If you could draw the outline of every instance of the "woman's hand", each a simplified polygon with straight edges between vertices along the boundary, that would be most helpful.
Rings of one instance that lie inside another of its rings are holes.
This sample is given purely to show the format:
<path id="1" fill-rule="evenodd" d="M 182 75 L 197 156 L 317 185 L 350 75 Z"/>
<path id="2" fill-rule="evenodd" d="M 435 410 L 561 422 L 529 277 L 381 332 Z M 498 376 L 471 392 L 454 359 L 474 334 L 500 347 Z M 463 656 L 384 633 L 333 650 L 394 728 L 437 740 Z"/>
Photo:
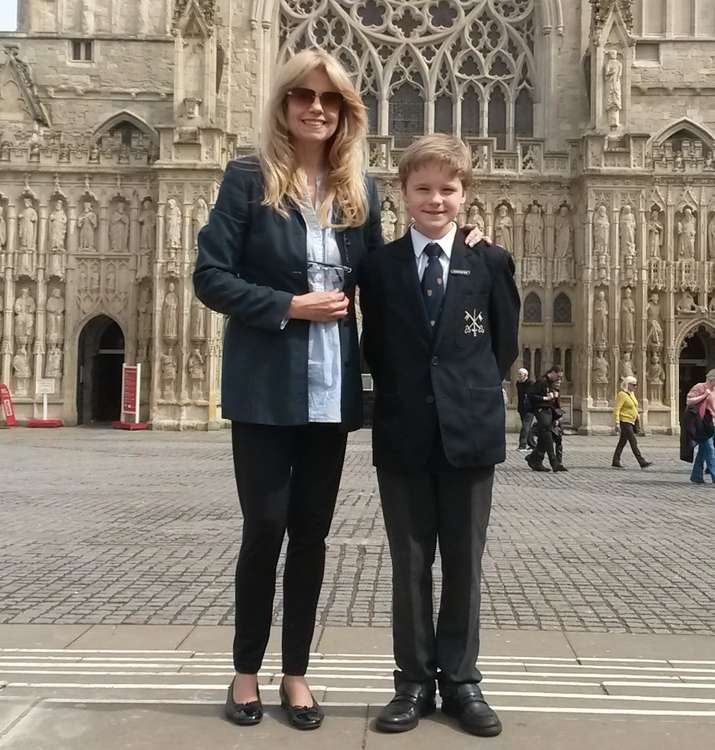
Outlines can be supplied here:
<path id="1" fill-rule="evenodd" d="M 471 248 L 483 240 L 489 245 L 492 245 L 491 239 L 484 236 L 478 226 L 466 224 L 462 228 L 466 235 L 465 243 Z"/>
<path id="2" fill-rule="evenodd" d="M 332 291 L 328 292 L 314 292 L 293 296 L 288 312 L 288 318 L 306 320 L 316 322 L 331 322 L 346 317 L 348 313 L 349 299 L 342 291 Z"/>

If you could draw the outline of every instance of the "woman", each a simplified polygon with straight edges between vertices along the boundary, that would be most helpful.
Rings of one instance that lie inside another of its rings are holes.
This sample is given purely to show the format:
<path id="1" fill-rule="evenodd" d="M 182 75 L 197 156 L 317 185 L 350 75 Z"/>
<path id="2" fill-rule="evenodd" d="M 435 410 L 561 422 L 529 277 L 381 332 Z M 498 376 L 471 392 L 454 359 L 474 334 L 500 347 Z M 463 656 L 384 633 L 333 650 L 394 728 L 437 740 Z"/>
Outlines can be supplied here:
<path id="1" fill-rule="evenodd" d="M 324 717 L 305 679 L 325 561 L 325 540 L 331 522 L 342 469 L 348 432 L 363 426 L 360 358 L 354 307 L 355 276 L 364 255 L 382 244 L 378 195 L 373 181 L 363 177 L 363 151 L 367 128 L 366 111 L 346 72 L 334 58 L 319 50 L 305 50 L 279 68 L 268 107 L 259 157 L 230 162 L 208 224 L 200 231 L 194 280 L 196 295 L 207 307 L 229 316 L 224 340 L 222 415 L 231 420 L 235 471 L 243 519 L 243 538 L 236 571 L 236 629 L 233 652 L 236 673 L 228 692 L 225 714 L 238 725 L 257 724 L 263 716 L 257 680 L 267 644 L 272 615 L 277 562 L 286 530 L 289 538 L 285 563 L 282 649 L 284 675 L 280 688 L 281 701 L 293 726 L 302 729 L 319 728 Z"/>
<path id="2" fill-rule="evenodd" d="M 713 446 L 713 436 L 715 432 L 713 421 L 715 414 L 715 369 L 706 372 L 706 382 L 697 384 L 691 388 L 687 395 L 686 400 L 687 407 L 684 416 L 684 430 L 688 439 L 697 445 L 697 449 L 690 478 L 693 483 L 704 484 L 704 464 L 715 483 L 715 450 Z"/>
<path id="3" fill-rule="evenodd" d="M 639 449 L 636 437 L 638 418 L 638 402 L 634 392 L 638 381 L 632 375 L 623 378 L 614 409 L 615 430 L 621 434 L 612 459 L 612 466 L 616 468 L 623 468 L 620 458 L 627 441 L 642 470 L 652 465 L 652 463 L 644 459 Z"/>

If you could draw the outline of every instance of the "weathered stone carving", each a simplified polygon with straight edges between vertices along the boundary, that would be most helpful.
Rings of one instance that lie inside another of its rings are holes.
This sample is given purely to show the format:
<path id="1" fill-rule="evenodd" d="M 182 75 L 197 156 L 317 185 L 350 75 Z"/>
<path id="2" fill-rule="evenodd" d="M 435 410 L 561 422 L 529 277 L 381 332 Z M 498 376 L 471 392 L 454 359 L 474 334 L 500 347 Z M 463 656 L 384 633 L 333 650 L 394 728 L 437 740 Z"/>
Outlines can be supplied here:
<path id="1" fill-rule="evenodd" d="M 208 223 L 209 215 L 209 209 L 204 197 L 199 197 L 196 202 L 193 221 L 194 227 L 194 242 L 196 247 L 198 240 L 198 235 L 201 229 Z"/>
<path id="2" fill-rule="evenodd" d="M 145 198 L 142 202 L 142 206 L 139 218 L 140 230 L 140 240 L 139 244 L 140 250 L 153 251 L 155 247 L 156 227 L 156 213 L 153 202 L 150 198 Z"/>
<path id="3" fill-rule="evenodd" d="M 181 236 L 182 212 L 175 198 L 169 198 L 166 211 L 166 248 L 170 258 L 174 259 L 182 248 Z"/>
<path id="4" fill-rule="evenodd" d="M 109 230 L 109 240 L 110 250 L 115 253 L 126 253 L 128 248 L 129 230 L 129 217 L 126 211 L 126 203 L 122 200 L 118 200 L 115 204 L 110 221 Z"/>
<path id="5" fill-rule="evenodd" d="M 37 237 L 37 227 L 38 215 L 34 207 L 30 198 L 26 197 L 23 199 L 24 207 L 19 216 L 18 230 L 19 252 L 16 273 L 18 277 L 23 276 L 33 277 L 34 273 L 34 254 L 36 249 Z"/>
<path id="6" fill-rule="evenodd" d="M 398 218 L 392 208 L 392 206 L 389 200 L 385 200 L 382 204 L 381 213 L 381 226 L 383 238 L 385 242 L 390 242 L 395 240 L 395 229 Z"/>
<path id="7" fill-rule="evenodd" d="M 554 285 L 574 283 L 573 226 L 572 218 L 568 206 L 561 206 L 555 221 L 555 247 L 554 270 Z"/>
<path id="8" fill-rule="evenodd" d="M 632 290 L 627 286 L 623 292 L 623 297 L 621 307 L 621 343 L 625 348 L 630 349 L 635 345 L 636 338 L 635 335 L 635 323 L 636 307 L 632 295 Z"/>
<path id="9" fill-rule="evenodd" d="M 637 280 L 636 255 L 636 220 L 630 205 L 626 205 L 622 209 L 619 226 L 619 236 L 622 256 L 623 268 L 623 280 L 627 283 L 632 283 Z"/>
<path id="10" fill-rule="evenodd" d="M 47 317 L 47 340 L 49 344 L 60 344 L 64 339 L 64 324 L 65 302 L 60 289 L 54 287 L 47 301 L 46 307 Z"/>
<path id="11" fill-rule="evenodd" d="M 0 252 L 3 252 L 5 249 L 7 241 L 7 226 L 4 213 L 5 211 L 4 206 L 0 203 Z"/>
<path id="12" fill-rule="evenodd" d="M 94 251 L 96 248 L 96 230 L 98 223 L 97 215 L 93 208 L 93 204 L 89 201 L 84 201 L 82 214 L 78 217 L 77 224 L 79 231 L 79 247 L 80 251 Z"/>
<path id="13" fill-rule="evenodd" d="M 708 227 L 708 250 L 710 260 L 715 260 L 715 214 L 713 214 L 709 222 Z"/>
<path id="14" fill-rule="evenodd" d="M 697 313 L 699 309 L 695 302 L 692 294 L 690 291 L 684 290 L 677 296 L 676 303 L 676 313 L 683 315 L 689 315 Z"/>
<path id="15" fill-rule="evenodd" d="M 609 377 L 609 364 L 605 354 L 605 350 L 598 349 L 595 353 L 592 370 L 593 374 L 593 379 L 596 401 L 602 403 L 607 402 L 607 396 Z"/>
<path id="16" fill-rule="evenodd" d="M 137 357 L 138 361 L 144 362 L 148 361 L 148 350 L 149 344 L 152 334 L 152 319 L 151 292 L 146 286 L 141 289 L 139 295 L 138 304 L 137 329 L 138 351 Z"/>
<path id="17" fill-rule="evenodd" d="M 664 338 L 660 315 L 659 295 L 656 293 L 652 293 L 647 308 L 647 331 L 646 344 L 648 349 L 660 351 L 663 346 Z"/>
<path id="18" fill-rule="evenodd" d="M 57 278 L 61 280 L 64 279 L 66 260 L 65 256 L 66 250 L 66 239 L 68 218 L 61 200 L 57 200 L 55 204 L 55 208 L 50 217 L 50 250 L 48 262 L 48 276 Z"/>
<path id="19" fill-rule="evenodd" d="M 207 308 L 194 296 L 191 305 L 191 339 L 200 341 L 206 339 L 207 331 Z"/>
<path id="20" fill-rule="evenodd" d="M 63 355 L 62 350 L 59 345 L 55 344 L 50 347 L 47 356 L 45 371 L 45 377 L 50 378 L 61 379 L 62 375 L 62 367 Z"/>
<path id="21" fill-rule="evenodd" d="M 177 362 L 173 347 L 169 347 L 167 351 L 161 355 L 160 362 L 160 366 L 162 393 L 163 399 L 169 401 L 175 400 L 176 396 Z"/>
<path id="22" fill-rule="evenodd" d="M 509 207 L 505 204 L 501 204 L 497 209 L 497 214 L 494 226 L 495 240 L 497 245 L 500 245 L 510 252 L 514 251 L 513 234 L 513 222 L 509 212 Z"/>
<path id="23" fill-rule="evenodd" d="M 12 362 L 16 385 L 15 392 L 18 397 L 27 397 L 29 394 L 29 383 L 32 376 L 30 358 L 28 357 L 26 345 L 22 344 L 14 356 Z"/>
<path id="24" fill-rule="evenodd" d="M 178 337 L 178 297 L 175 291 L 175 284 L 171 281 L 168 285 L 168 290 L 165 295 L 162 307 L 162 333 L 165 340 L 176 340 Z"/>
<path id="25" fill-rule="evenodd" d="M 648 255 L 649 259 L 656 258 L 661 259 L 661 250 L 663 242 L 664 227 L 660 219 L 660 212 L 657 208 L 653 208 L 647 221 L 648 243 Z"/>
<path id="26" fill-rule="evenodd" d="M 485 223 L 479 204 L 475 201 L 470 207 L 467 216 L 467 225 L 478 228 L 484 236 L 486 230 L 485 227 Z"/>
<path id="27" fill-rule="evenodd" d="M 594 345 L 598 348 L 605 348 L 608 344 L 608 324 L 609 310 L 605 292 L 600 289 L 597 293 L 597 297 L 594 303 Z"/>
<path id="28" fill-rule="evenodd" d="M 593 232 L 594 254 L 596 262 L 597 274 L 597 281 L 602 282 L 607 282 L 610 278 L 610 222 L 606 206 L 600 205 L 597 209 L 594 217 L 593 226 Z"/>
<path id="29" fill-rule="evenodd" d="M 623 108 L 622 93 L 622 87 L 623 65 L 619 59 L 617 50 L 611 49 L 606 52 L 605 66 L 604 73 L 606 81 L 606 108 L 608 116 L 609 127 L 616 130 L 620 125 L 620 116 Z"/>
<path id="30" fill-rule="evenodd" d="M 695 255 L 697 232 L 697 219 L 691 207 L 685 206 L 677 222 L 676 231 L 677 258 L 681 259 L 694 259 Z"/>
<path id="31" fill-rule="evenodd" d="M 30 294 L 28 287 L 23 287 L 20 292 L 20 296 L 15 301 L 14 307 L 15 319 L 15 337 L 19 344 L 24 345 L 28 345 L 33 342 L 34 334 L 36 304 L 34 299 Z"/>
<path id="32" fill-rule="evenodd" d="M 658 351 L 652 351 L 650 361 L 647 369 L 646 378 L 648 385 L 648 395 L 651 402 L 659 404 L 663 402 L 663 386 L 665 382 L 665 372 L 661 362 L 661 357 Z"/>
<path id="33" fill-rule="evenodd" d="M 198 348 L 194 348 L 188 360 L 188 370 L 191 383 L 191 396 L 192 400 L 203 400 L 204 396 L 204 382 L 206 374 L 205 365 L 205 361 L 203 356 Z"/>
<path id="34" fill-rule="evenodd" d="M 620 377 L 635 377 L 634 367 L 632 357 L 632 353 L 629 351 L 625 351 L 622 356 L 620 367 Z"/>

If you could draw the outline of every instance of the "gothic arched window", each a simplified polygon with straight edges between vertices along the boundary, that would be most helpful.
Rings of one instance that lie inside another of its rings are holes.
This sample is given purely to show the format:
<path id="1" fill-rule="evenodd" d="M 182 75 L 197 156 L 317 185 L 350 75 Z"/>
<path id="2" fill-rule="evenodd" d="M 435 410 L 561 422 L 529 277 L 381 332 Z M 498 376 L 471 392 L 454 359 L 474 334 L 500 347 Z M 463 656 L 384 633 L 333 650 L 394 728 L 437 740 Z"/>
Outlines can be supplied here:
<path id="1" fill-rule="evenodd" d="M 558 294 L 554 301 L 554 306 L 553 315 L 554 323 L 567 324 L 572 324 L 572 306 L 571 301 L 567 294 L 563 293 Z"/>
<path id="2" fill-rule="evenodd" d="M 333 54 L 346 65 L 371 112 L 371 133 L 374 120 L 379 135 L 396 135 L 403 145 L 411 136 L 432 130 L 472 137 L 493 135 L 501 148 L 511 148 L 515 137 L 533 137 L 534 112 L 536 0 L 363 0 L 320 0 L 319 4 L 298 0 L 280 0 L 280 59 L 303 48 L 317 46 Z M 434 103 L 416 114 L 417 99 Z M 461 100 L 461 132 L 454 115 Z M 387 122 L 376 113 L 390 111 Z M 397 113 L 391 111 L 397 94 Z M 425 122 L 427 112 L 432 122 Z M 407 84 L 415 90 L 404 89 Z"/>
<path id="3" fill-rule="evenodd" d="M 524 302 L 523 314 L 525 323 L 542 323 L 543 319 L 542 312 L 542 303 L 540 297 L 535 292 L 531 292 L 527 296 Z"/>

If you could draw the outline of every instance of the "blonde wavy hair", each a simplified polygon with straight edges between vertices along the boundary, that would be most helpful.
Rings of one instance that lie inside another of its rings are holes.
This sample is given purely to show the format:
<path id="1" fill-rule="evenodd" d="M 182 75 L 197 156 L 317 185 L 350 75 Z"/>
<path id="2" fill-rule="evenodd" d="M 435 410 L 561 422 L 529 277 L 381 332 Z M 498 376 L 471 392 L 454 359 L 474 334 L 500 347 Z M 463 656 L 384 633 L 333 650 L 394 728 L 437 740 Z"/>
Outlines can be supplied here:
<path id="1" fill-rule="evenodd" d="M 322 50 L 306 49 L 295 55 L 278 69 L 266 110 L 259 153 L 265 184 L 264 205 L 270 206 L 283 216 L 287 216 L 286 198 L 298 204 L 304 197 L 304 176 L 296 162 L 295 153 L 287 125 L 287 92 L 301 83 L 304 78 L 316 69 L 324 71 L 337 91 L 344 97 L 335 134 L 326 142 L 326 158 L 328 169 L 325 181 L 323 198 L 318 214 L 322 225 L 339 229 L 361 226 L 367 219 L 368 211 L 364 172 L 364 144 L 367 133 L 367 117 L 366 110 L 346 71 L 338 61 Z M 337 209 L 332 223 L 330 217 L 333 206 Z"/>

